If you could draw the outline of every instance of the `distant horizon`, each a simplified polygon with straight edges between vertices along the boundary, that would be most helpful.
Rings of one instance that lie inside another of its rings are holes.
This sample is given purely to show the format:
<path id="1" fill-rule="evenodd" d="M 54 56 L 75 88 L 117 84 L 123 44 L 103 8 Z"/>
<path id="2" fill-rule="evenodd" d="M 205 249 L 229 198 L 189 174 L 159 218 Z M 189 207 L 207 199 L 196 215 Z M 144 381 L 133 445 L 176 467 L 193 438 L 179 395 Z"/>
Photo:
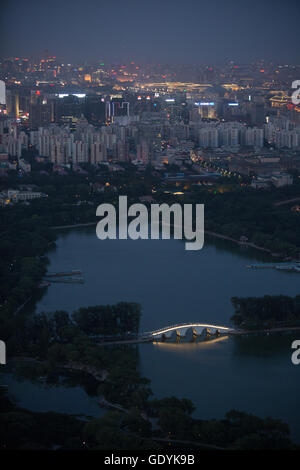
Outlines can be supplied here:
<path id="1" fill-rule="evenodd" d="M 27 59 L 32 60 L 40 60 L 46 58 L 55 58 L 56 61 L 61 62 L 65 62 L 65 65 L 71 64 L 72 65 L 80 64 L 95 65 L 100 65 L 104 66 L 111 65 L 120 65 L 124 64 L 131 65 L 133 64 L 147 66 L 147 65 L 156 66 L 174 66 L 178 65 L 182 66 L 197 67 L 215 66 L 218 67 L 234 65 L 242 66 L 253 65 L 257 65 L 262 62 L 268 65 L 289 66 L 300 66 L 300 58 L 298 62 L 283 60 L 285 59 L 275 61 L 266 58 L 262 58 L 246 61 L 239 61 L 232 59 L 228 59 L 216 62 L 186 62 L 182 61 L 174 62 L 161 61 L 153 59 L 150 61 L 145 61 L 132 59 L 116 60 L 101 58 L 79 59 L 70 59 L 64 56 L 52 56 L 50 53 L 49 57 L 42 53 L 38 54 L 23 54 L 1 55 L 0 60 L 16 59 L 21 60 Z M 99 63 L 103 61 L 103 64 Z"/>

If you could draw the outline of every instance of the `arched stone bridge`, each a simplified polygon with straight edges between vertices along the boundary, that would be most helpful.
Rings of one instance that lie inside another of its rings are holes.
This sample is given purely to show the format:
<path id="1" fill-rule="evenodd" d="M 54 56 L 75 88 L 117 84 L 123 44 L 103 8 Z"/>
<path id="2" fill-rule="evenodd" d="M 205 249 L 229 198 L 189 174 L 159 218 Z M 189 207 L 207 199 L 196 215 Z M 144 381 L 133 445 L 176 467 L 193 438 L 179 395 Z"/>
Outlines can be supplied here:
<path id="1" fill-rule="evenodd" d="M 203 337 L 216 336 L 232 334 L 236 332 L 233 328 L 211 324 L 198 323 L 197 322 L 191 323 L 178 324 L 170 326 L 149 332 L 141 333 L 141 338 L 156 340 L 170 339 L 174 340 L 178 338 L 183 337 L 190 339 L 194 338 L 198 336 Z"/>

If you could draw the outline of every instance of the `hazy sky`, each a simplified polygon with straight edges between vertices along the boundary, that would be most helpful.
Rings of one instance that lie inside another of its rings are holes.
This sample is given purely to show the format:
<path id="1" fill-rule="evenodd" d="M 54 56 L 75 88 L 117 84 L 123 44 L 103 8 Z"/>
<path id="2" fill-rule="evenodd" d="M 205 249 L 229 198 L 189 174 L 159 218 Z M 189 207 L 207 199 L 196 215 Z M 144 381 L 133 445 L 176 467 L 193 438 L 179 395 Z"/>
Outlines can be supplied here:
<path id="1" fill-rule="evenodd" d="M 146 0 L 16 0 L 2 0 L 0 8 L 0 56 L 39 56 L 46 50 L 52 55 L 71 61 L 102 59 L 109 62 L 131 60 L 146 62 L 219 63 L 232 59 L 245 63 L 258 58 L 300 63 L 299 50 L 299 30 L 300 0 L 294 0 Z"/>

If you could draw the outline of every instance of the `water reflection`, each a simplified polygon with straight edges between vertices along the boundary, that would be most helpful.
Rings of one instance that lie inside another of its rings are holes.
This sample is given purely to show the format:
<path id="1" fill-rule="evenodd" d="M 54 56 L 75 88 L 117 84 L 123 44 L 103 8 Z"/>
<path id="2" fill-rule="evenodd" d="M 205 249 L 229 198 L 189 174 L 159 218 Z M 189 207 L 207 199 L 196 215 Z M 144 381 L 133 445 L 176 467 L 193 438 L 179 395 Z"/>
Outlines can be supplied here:
<path id="1" fill-rule="evenodd" d="M 174 348 L 179 348 L 182 350 L 188 350 L 191 348 L 201 348 L 201 349 L 209 347 L 219 342 L 228 340 L 229 336 L 225 335 L 217 338 L 202 340 L 201 339 L 189 342 L 179 339 L 178 342 L 173 342 L 163 341 L 165 342 L 158 341 L 154 341 L 153 344 L 155 346 L 164 348 L 172 350 Z"/>

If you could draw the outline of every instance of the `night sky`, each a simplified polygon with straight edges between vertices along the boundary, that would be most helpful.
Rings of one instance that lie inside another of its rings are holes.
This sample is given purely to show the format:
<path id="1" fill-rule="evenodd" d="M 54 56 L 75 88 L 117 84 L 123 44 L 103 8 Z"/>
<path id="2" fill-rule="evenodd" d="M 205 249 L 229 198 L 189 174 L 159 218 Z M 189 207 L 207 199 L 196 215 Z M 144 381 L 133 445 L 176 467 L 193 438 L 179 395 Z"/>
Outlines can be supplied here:
<path id="1" fill-rule="evenodd" d="M 188 63 L 192 64 L 223 63 L 227 60 L 233 60 L 244 63 L 261 58 L 278 62 L 299 63 L 299 28 L 300 6 L 299 0 L 239 0 L 112 0 L 108 1 L 98 0 L 2 0 L 0 10 L 0 56 L 39 57 L 48 49 L 50 55 L 72 62 L 81 61 L 102 60 L 110 62 L 134 61 L 154 63 Z"/>

